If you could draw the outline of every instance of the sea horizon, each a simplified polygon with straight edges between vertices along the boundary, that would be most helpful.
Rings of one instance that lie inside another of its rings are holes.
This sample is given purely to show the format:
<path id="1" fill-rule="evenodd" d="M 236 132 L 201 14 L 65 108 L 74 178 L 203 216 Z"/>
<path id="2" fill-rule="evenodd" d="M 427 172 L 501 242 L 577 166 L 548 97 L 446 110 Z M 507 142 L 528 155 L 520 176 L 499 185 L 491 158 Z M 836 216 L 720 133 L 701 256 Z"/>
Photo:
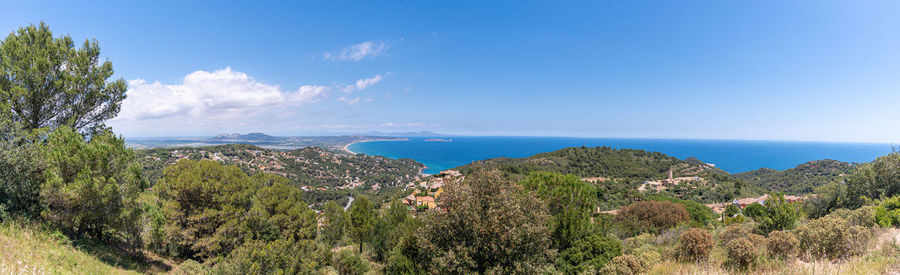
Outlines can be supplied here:
<path id="1" fill-rule="evenodd" d="M 436 137 L 409 137 L 404 141 L 357 141 L 345 147 L 348 151 L 391 158 L 410 158 L 427 165 L 425 173 L 430 174 L 464 165 L 475 161 L 500 157 L 509 157 L 513 158 L 526 157 L 539 153 L 550 152 L 568 147 L 589 146 L 607 146 L 619 149 L 636 149 L 659 152 L 682 159 L 694 157 L 711 164 L 730 173 L 740 173 L 765 168 L 785 170 L 810 161 L 829 159 L 852 163 L 869 162 L 882 155 L 892 152 L 894 147 L 892 143 L 825 141 L 704 139 L 658 138 L 597 138 L 518 136 L 462 136 L 455 135 Z M 425 140 L 431 138 L 452 138 L 453 142 L 430 142 Z"/>

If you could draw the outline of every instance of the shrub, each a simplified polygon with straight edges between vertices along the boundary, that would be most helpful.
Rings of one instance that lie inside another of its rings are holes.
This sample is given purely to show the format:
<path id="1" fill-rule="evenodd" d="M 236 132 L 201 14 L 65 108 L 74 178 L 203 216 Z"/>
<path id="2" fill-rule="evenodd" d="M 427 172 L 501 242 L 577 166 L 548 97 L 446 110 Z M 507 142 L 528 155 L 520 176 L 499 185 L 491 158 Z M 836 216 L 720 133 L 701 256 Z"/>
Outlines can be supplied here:
<path id="1" fill-rule="evenodd" d="M 727 217 L 732 217 L 740 213 L 741 213 L 741 209 L 737 206 L 733 204 L 728 204 L 723 212 L 723 215 Z"/>
<path id="2" fill-rule="evenodd" d="M 574 242 L 572 246 L 561 253 L 558 258 L 558 266 L 560 270 L 566 273 L 580 273 L 603 266 L 614 257 L 622 255 L 621 244 L 617 241 L 597 234 L 593 234 L 585 237 Z"/>
<path id="3" fill-rule="evenodd" d="M 748 237 L 743 237 L 732 240 L 725 246 L 728 259 L 728 263 L 740 269 L 746 269 L 754 265 L 757 261 L 757 260 L 761 255 L 760 251 L 754 243 Z"/>
<path id="4" fill-rule="evenodd" d="M 886 199 L 879 203 L 875 208 L 875 220 L 877 224 L 883 227 L 890 227 L 894 225 L 900 225 L 900 196 L 896 196 L 891 198 Z"/>
<path id="5" fill-rule="evenodd" d="M 752 227 L 742 224 L 733 224 L 735 225 L 730 225 L 725 228 L 725 230 L 720 233 L 718 237 L 719 239 L 719 243 L 724 246 L 725 245 L 732 240 L 750 235 L 753 231 Z"/>
<path id="6" fill-rule="evenodd" d="M 716 216 L 710 208 L 703 204 L 693 201 L 664 196 L 654 195 L 655 196 L 650 196 L 649 200 L 656 201 L 666 201 L 680 204 L 685 206 L 685 208 L 689 214 L 691 220 L 701 225 L 705 225 L 709 224 L 715 220 Z"/>
<path id="7" fill-rule="evenodd" d="M 726 225 L 739 224 L 743 223 L 747 220 L 744 215 L 740 214 L 738 214 L 734 216 L 727 216 L 723 217 L 723 223 Z"/>
<path id="8" fill-rule="evenodd" d="M 800 226 L 795 230 L 799 243 L 799 248 L 812 257 L 817 258 L 843 258 L 854 255 L 857 255 L 866 250 L 866 245 L 871 234 L 868 228 L 860 226 L 851 226 L 847 220 L 832 216 L 828 216 L 815 220 L 813 220 L 806 224 Z"/>
<path id="9" fill-rule="evenodd" d="M 281 239 L 267 242 L 256 240 L 243 243 L 240 247 L 231 251 L 224 260 L 215 265 L 211 273 L 220 274 L 308 274 L 313 272 L 319 267 L 326 265 L 330 256 L 327 248 L 317 245 L 313 240 L 304 240 L 297 242 L 290 239 Z"/>
<path id="10" fill-rule="evenodd" d="M 203 265 L 193 260 L 188 259 L 173 268 L 169 273 L 175 275 L 184 275 L 203 274 L 208 273 Z"/>
<path id="11" fill-rule="evenodd" d="M 668 202 L 641 201 L 643 202 L 636 202 L 623 208 L 617 218 L 631 228 L 635 232 L 649 232 L 647 231 L 659 232 L 664 229 L 673 227 L 678 223 L 687 221 L 691 218 L 684 205 Z"/>
<path id="12" fill-rule="evenodd" d="M 794 228 L 796 223 L 800 216 L 799 212 L 792 203 L 787 202 L 781 194 L 769 195 L 765 202 L 766 211 L 764 216 L 758 218 L 759 225 L 758 230 L 763 234 L 767 234 L 772 231 L 779 230 L 785 230 Z"/>
<path id="13" fill-rule="evenodd" d="M 371 269 L 369 262 L 358 255 L 349 250 L 342 250 L 337 256 L 335 260 L 335 266 L 338 270 L 340 274 L 354 275 L 357 274 L 363 274 L 367 272 Z"/>
<path id="14" fill-rule="evenodd" d="M 710 252 L 715 244 L 713 237 L 707 231 L 696 228 L 692 228 L 681 234 L 680 239 L 677 249 L 678 256 L 683 260 L 697 262 L 705 260 L 708 258 Z"/>
<path id="15" fill-rule="evenodd" d="M 743 214 L 748 217 L 755 219 L 765 216 L 766 212 L 766 208 L 760 204 L 756 203 L 754 203 L 745 207 L 742 211 Z"/>
<path id="16" fill-rule="evenodd" d="M 599 270 L 599 274 L 622 275 L 626 275 L 637 274 L 641 273 L 645 271 L 645 267 L 641 265 L 641 260 L 637 257 L 633 255 L 623 255 L 614 258 L 607 264 Z"/>
<path id="17" fill-rule="evenodd" d="M 646 245 L 636 249 L 635 248 L 633 255 L 637 256 L 642 266 L 645 270 L 648 270 L 661 261 L 662 257 L 660 253 L 655 250 L 653 246 Z"/>
<path id="18" fill-rule="evenodd" d="M 769 234 L 767 241 L 768 254 L 777 258 L 784 259 L 793 257 L 796 255 L 798 243 L 798 239 L 793 233 L 784 231 L 774 231 Z"/>
<path id="19" fill-rule="evenodd" d="M 878 224 L 877 218 L 878 207 L 868 206 L 864 206 L 854 210 L 843 209 L 845 208 L 838 209 L 826 215 L 833 217 L 847 220 L 851 225 L 856 225 L 866 227 L 873 227 Z"/>
<path id="20" fill-rule="evenodd" d="M 652 244 L 656 237 L 652 234 L 644 233 L 639 235 L 625 239 L 622 244 L 623 252 L 627 254 L 634 254 L 633 251 L 641 247 Z"/>

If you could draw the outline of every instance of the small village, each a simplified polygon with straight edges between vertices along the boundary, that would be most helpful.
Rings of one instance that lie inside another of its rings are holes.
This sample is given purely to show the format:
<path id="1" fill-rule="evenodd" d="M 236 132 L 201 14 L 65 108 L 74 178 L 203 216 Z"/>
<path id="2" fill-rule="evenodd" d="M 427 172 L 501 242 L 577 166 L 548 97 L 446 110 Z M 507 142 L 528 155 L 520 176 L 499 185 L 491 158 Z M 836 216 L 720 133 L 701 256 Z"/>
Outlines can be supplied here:
<path id="1" fill-rule="evenodd" d="M 407 183 L 419 180 L 417 168 L 408 168 L 389 159 L 363 155 L 354 155 L 331 152 L 321 148 L 313 147 L 290 151 L 260 150 L 254 147 L 239 147 L 235 148 L 221 148 L 221 150 L 210 150 L 206 148 L 190 149 L 178 149 L 167 151 L 163 154 L 147 155 L 142 160 L 146 162 L 161 162 L 162 166 L 172 166 L 182 159 L 211 160 L 230 165 L 234 165 L 255 171 L 277 174 L 301 183 L 304 190 L 353 189 L 369 189 L 376 190 L 383 188 L 385 183 L 391 186 L 402 186 Z M 366 179 L 370 175 L 383 175 L 388 174 L 397 176 L 390 182 L 381 183 Z M 314 179 L 312 183 L 306 183 L 310 179 Z"/>
<path id="2" fill-rule="evenodd" d="M 444 191 L 443 187 L 445 184 L 458 183 L 464 180 L 464 176 L 459 171 L 451 170 L 447 170 L 418 181 L 412 182 L 405 186 L 406 190 L 412 189 L 411 194 L 405 197 L 402 201 L 411 212 L 423 212 L 428 210 L 437 208 L 440 197 Z"/>

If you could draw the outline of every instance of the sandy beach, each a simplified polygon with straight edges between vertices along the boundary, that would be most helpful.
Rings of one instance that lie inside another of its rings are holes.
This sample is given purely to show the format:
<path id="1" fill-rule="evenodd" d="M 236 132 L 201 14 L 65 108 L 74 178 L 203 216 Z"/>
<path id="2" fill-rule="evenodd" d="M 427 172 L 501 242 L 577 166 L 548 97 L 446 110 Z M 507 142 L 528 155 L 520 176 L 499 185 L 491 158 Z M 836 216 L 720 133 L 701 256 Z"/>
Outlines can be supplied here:
<path id="1" fill-rule="evenodd" d="M 357 154 L 349 149 L 349 145 L 350 146 L 356 143 L 366 142 L 379 141 L 406 141 L 409 139 L 405 138 L 397 138 L 395 139 L 368 139 L 353 141 L 345 145 L 341 148 L 341 150 L 350 154 Z"/>

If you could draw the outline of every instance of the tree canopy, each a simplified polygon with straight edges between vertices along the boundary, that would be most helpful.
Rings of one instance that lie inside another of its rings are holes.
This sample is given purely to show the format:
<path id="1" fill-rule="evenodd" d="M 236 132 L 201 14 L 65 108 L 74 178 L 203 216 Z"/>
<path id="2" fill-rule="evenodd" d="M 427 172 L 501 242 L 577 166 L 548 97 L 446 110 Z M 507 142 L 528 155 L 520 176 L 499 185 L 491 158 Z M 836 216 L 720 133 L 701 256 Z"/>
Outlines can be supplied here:
<path id="1" fill-rule="evenodd" d="M 20 123 L 25 129 L 36 129 L 46 127 L 53 129 L 66 125 L 79 132 L 88 134 L 97 133 L 105 127 L 104 122 L 116 116 L 120 109 L 120 105 L 126 96 L 127 85 L 123 79 L 107 81 L 114 74 L 112 63 L 108 61 L 101 61 L 99 43 L 95 40 L 87 40 L 77 50 L 73 40 L 69 35 L 54 37 L 48 26 L 43 22 L 38 25 L 33 24 L 19 29 L 5 38 L 0 44 L 0 100 L 7 108 L 2 111 L 9 111 L 12 121 Z"/>

